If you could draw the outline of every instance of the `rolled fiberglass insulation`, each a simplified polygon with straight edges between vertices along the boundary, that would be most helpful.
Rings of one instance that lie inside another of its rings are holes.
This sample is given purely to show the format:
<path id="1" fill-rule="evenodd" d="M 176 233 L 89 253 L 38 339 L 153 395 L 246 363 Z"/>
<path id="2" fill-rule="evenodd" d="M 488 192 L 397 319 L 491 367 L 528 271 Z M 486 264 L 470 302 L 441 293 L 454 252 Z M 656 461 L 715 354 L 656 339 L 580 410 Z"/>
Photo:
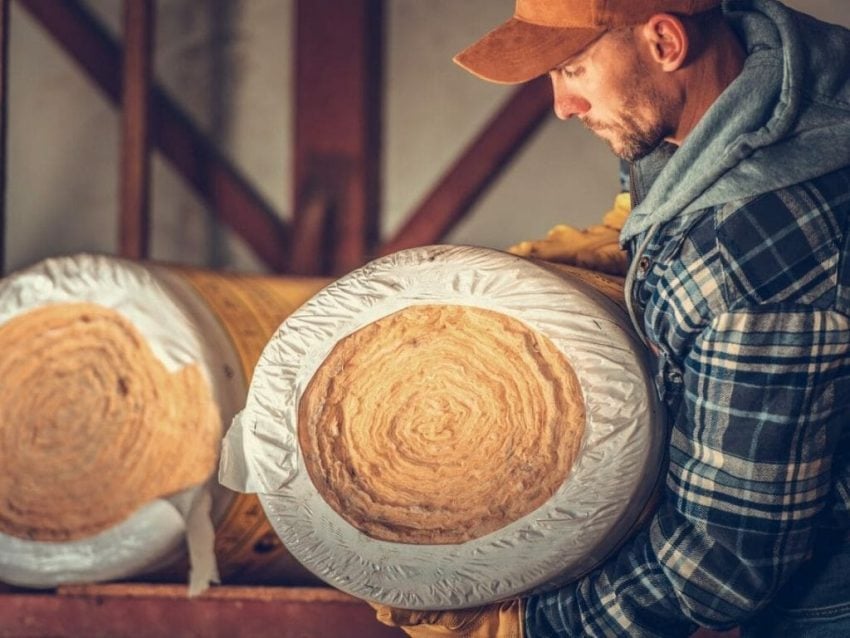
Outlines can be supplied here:
<path id="1" fill-rule="evenodd" d="M 102 256 L 80 255 L 47 260 L 0 280 L 0 467 L 0 581 L 31 587 L 51 587 L 62 583 L 103 581 L 146 574 L 185 562 L 186 544 L 192 557 L 192 587 L 195 592 L 217 578 L 215 553 L 227 563 L 262 532 L 263 517 L 237 515 L 240 496 L 219 487 L 215 479 L 222 429 L 244 401 L 249 376 L 243 371 L 254 364 L 260 348 L 249 346 L 269 337 L 258 325 L 258 312 L 238 296 L 261 284 L 235 282 L 214 274 Z M 292 304 L 264 295 L 277 323 L 321 285 L 310 282 L 288 291 Z M 228 306 L 241 316 L 238 321 L 226 316 Z M 241 292 L 215 295 L 217 287 Z"/>
<path id="2" fill-rule="evenodd" d="M 555 267 L 484 248 L 432 246 L 403 251 L 377 260 L 331 284 L 290 316 L 268 343 L 256 367 L 244 410 L 234 419 L 223 446 L 219 480 L 236 490 L 258 493 L 269 520 L 292 555 L 329 584 L 361 598 L 411 610 L 470 607 L 558 585 L 591 570 L 623 541 L 647 504 L 660 471 L 664 428 L 641 346 L 618 302 L 623 290 L 617 280 L 566 267 Z"/>

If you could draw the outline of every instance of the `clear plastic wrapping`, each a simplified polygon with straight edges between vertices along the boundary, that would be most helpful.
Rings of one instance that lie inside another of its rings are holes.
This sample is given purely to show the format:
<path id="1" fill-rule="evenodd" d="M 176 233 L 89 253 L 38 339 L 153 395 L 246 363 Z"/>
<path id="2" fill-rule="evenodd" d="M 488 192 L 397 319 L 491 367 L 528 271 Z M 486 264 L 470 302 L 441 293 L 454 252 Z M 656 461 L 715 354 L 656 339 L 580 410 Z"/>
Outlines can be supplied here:
<path id="1" fill-rule="evenodd" d="M 165 268 L 105 256 L 81 255 L 49 259 L 7 277 L 0 282 L 0 324 L 36 308 L 51 304 L 89 302 L 120 312 L 144 336 L 155 355 L 171 372 L 189 364 L 199 365 L 213 392 L 223 423 L 230 419 L 244 398 L 245 382 L 241 375 L 226 375 L 224 370 L 239 370 L 238 360 L 228 339 L 214 317 L 188 285 Z M 224 492 L 214 481 L 147 504 L 121 523 L 93 536 L 66 542 L 33 541 L 0 533 L 0 580 L 28 587 L 51 587 L 68 582 L 91 582 L 131 577 L 162 566 L 182 555 L 186 539 L 192 551 L 193 567 L 191 591 L 201 591 L 216 574 L 210 507 L 210 492 Z"/>
<path id="2" fill-rule="evenodd" d="M 618 545 L 645 506 L 661 468 L 663 425 L 641 346 L 622 308 L 581 280 L 509 254 L 483 248 L 434 246 L 403 251 L 377 260 L 331 284 L 290 316 L 268 343 L 255 370 L 245 409 L 235 418 L 225 438 L 219 477 L 223 484 L 238 491 L 258 493 L 272 525 L 291 553 L 305 566 L 332 585 L 361 598 L 410 609 L 444 609 L 474 606 L 567 582 L 592 569 Z M 515 318 L 548 337 L 565 356 L 578 375 L 588 417 L 580 451 L 567 479 L 547 502 L 533 512 L 486 536 L 455 545 L 414 545 L 376 540 L 360 532 L 331 509 L 314 487 L 301 462 L 297 432 L 298 403 L 310 379 L 339 340 L 366 325 L 403 308 L 418 304 L 459 304 L 492 310 Z"/>

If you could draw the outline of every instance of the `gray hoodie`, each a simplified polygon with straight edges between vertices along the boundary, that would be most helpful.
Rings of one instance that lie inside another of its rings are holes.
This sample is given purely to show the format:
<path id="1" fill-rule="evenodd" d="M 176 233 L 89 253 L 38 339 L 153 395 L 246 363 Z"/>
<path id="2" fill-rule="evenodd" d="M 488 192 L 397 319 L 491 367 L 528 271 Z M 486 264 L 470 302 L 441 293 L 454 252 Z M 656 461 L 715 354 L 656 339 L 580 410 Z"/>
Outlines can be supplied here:
<path id="1" fill-rule="evenodd" d="M 636 205 L 622 231 L 621 242 L 673 218 L 790 186 L 850 165 L 850 31 L 791 10 L 776 0 L 725 0 L 723 9 L 745 44 L 748 56 L 741 74 L 724 91 L 673 155 L 668 144 L 635 165 L 633 175 L 638 189 L 651 185 L 642 200 Z"/>

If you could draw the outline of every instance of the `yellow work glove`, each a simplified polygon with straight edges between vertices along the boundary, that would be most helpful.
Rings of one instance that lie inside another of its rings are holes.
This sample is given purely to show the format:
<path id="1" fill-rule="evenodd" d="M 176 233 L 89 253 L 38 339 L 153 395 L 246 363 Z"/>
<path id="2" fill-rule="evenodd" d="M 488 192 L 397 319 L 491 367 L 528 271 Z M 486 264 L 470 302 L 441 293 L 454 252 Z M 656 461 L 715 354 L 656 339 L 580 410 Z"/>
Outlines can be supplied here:
<path id="1" fill-rule="evenodd" d="M 469 609 L 440 611 L 418 611 L 401 609 L 370 603 L 377 612 L 377 619 L 384 624 L 400 628 L 412 638 L 445 638 L 449 637 L 468 638 L 524 638 L 523 604 L 521 599 L 513 599 L 505 602 Z"/>
<path id="2" fill-rule="evenodd" d="M 621 193 L 615 199 L 613 208 L 603 216 L 602 223 L 582 230 L 566 225 L 557 225 L 549 231 L 545 240 L 524 241 L 509 248 L 508 251 L 516 255 L 541 259 L 621 276 L 625 276 L 627 269 L 627 255 L 619 246 L 619 233 L 631 209 L 629 193 Z"/>

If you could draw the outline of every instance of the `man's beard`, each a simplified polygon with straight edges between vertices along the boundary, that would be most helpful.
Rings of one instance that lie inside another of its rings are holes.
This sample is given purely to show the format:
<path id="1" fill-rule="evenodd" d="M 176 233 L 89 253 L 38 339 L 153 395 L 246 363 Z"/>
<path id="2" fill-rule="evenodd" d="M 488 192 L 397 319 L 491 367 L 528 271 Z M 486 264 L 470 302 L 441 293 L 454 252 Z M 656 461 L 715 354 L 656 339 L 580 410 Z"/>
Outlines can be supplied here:
<path id="1" fill-rule="evenodd" d="M 607 142 L 614 154 L 622 159 L 631 162 L 643 158 L 654 150 L 670 133 L 664 122 L 664 115 L 670 111 L 670 103 L 652 86 L 641 86 L 638 78 L 643 77 L 638 69 L 632 77 L 634 81 L 624 88 L 625 99 L 616 121 L 607 123 L 589 118 L 582 118 L 583 125 Z M 614 134 L 609 137 L 600 134 L 606 130 Z"/>
<path id="2" fill-rule="evenodd" d="M 642 121 L 631 113 L 623 112 L 616 124 L 606 124 L 588 119 L 583 120 L 585 126 L 606 142 L 616 156 L 624 160 L 631 162 L 641 159 L 653 151 L 662 142 L 666 135 L 665 130 L 660 124 L 647 121 Z M 610 131 L 615 134 L 610 137 L 606 137 L 600 134 L 600 131 Z"/>

